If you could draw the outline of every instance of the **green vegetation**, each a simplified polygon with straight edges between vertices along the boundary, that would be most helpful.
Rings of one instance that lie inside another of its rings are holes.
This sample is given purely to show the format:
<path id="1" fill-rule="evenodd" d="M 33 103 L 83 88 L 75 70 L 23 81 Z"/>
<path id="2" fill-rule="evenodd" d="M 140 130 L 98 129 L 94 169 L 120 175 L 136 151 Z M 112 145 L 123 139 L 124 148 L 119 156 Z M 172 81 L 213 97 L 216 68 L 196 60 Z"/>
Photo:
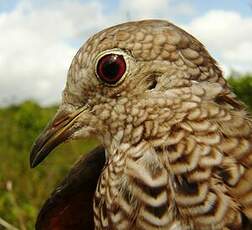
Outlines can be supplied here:
<path id="1" fill-rule="evenodd" d="M 32 170 L 29 166 L 29 152 L 35 138 L 53 116 L 57 107 L 43 108 L 34 102 L 28 101 L 16 106 L 11 106 L 0 110 L 0 217 L 16 227 L 20 229 L 34 229 L 34 223 L 38 210 L 55 187 L 67 173 L 72 164 L 77 160 L 81 153 L 85 153 L 96 145 L 95 141 L 91 140 L 85 142 L 77 141 L 70 142 L 58 147 L 54 153 L 49 156 L 43 164 Z"/>
<path id="2" fill-rule="evenodd" d="M 228 81 L 236 95 L 247 105 L 249 110 L 252 111 L 252 75 L 247 74 L 245 75 L 233 74 L 228 80 Z"/>
<path id="3" fill-rule="evenodd" d="M 46 160 L 43 164 L 32 170 L 29 167 L 29 154 L 33 141 L 46 124 L 52 117 L 56 110 L 56 107 L 43 108 L 30 100 L 19 105 L 0 109 L 0 218 L 2 218 L 19 229 L 34 229 L 34 222 L 39 209 L 57 183 L 59 183 L 66 174 L 73 163 L 77 160 L 81 153 L 85 153 L 95 146 L 96 142 L 92 140 L 84 141 L 76 141 L 64 144 L 58 147 Z M 247 104 L 249 109 L 252 111 L 252 75 L 246 75 L 237 77 L 233 76 L 229 78 L 229 82 L 238 96 Z"/>

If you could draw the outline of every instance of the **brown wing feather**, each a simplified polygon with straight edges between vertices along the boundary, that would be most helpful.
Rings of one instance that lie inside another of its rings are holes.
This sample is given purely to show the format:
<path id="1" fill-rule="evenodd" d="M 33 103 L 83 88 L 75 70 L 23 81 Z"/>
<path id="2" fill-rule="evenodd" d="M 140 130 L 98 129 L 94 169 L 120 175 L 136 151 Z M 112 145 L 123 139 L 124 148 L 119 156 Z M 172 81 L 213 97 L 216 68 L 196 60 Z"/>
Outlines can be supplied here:
<path id="1" fill-rule="evenodd" d="M 36 224 L 36 230 L 66 230 L 73 229 L 77 230 L 82 229 L 94 229 L 92 201 L 98 179 L 105 162 L 105 153 L 104 148 L 100 146 L 84 156 L 75 164 L 69 173 L 62 182 L 55 190 L 43 206 L 38 216 Z"/>

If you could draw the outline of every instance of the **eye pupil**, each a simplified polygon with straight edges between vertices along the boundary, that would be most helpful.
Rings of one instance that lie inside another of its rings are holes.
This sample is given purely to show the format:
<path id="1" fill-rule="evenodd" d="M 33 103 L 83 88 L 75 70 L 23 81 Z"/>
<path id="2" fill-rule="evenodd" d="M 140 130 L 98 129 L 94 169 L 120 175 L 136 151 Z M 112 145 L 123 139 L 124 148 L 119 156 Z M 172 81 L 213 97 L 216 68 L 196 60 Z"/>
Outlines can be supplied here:
<path id="1" fill-rule="evenodd" d="M 126 64 L 123 55 L 113 54 L 107 54 L 100 58 L 97 65 L 97 74 L 99 78 L 103 81 L 108 84 L 114 84 L 120 80 L 124 74 L 126 70 Z"/>
<path id="2" fill-rule="evenodd" d="M 116 76 L 118 73 L 120 67 L 118 63 L 114 62 L 109 62 L 105 63 L 102 67 L 102 70 L 103 74 L 112 78 L 116 77 Z"/>

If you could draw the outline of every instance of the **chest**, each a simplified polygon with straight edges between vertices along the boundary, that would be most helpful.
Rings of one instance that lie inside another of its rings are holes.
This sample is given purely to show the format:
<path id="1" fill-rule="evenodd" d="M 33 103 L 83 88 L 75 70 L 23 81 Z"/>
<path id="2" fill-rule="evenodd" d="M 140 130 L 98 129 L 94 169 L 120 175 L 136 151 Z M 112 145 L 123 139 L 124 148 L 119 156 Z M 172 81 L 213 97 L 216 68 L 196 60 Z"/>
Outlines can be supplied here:
<path id="1" fill-rule="evenodd" d="M 168 185 L 170 179 L 167 170 L 162 163 L 162 161 L 155 153 L 145 151 L 145 154 L 138 152 L 137 155 L 128 153 L 126 158 L 125 155 L 119 155 L 109 159 L 100 177 L 97 187 L 94 199 L 94 216 L 96 229 L 168 229 L 179 229 L 174 227 L 176 224 L 175 218 L 176 214 L 176 210 L 174 204 L 171 200 L 172 192 Z"/>

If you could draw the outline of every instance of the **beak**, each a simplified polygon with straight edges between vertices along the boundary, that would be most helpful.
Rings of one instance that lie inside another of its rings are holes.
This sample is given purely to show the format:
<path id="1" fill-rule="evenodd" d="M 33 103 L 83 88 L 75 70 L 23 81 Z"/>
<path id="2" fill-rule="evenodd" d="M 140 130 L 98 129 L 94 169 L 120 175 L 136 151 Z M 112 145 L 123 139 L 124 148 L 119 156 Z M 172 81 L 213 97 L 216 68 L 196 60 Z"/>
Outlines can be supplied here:
<path id="1" fill-rule="evenodd" d="M 85 110 L 86 109 L 82 108 L 71 114 L 67 114 L 62 112 L 57 113 L 55 117 L 52 122 L 50 122 L 48 126 L 44 129 L 35 142 L 32 148 L 30 155 L 30 167 L 33 168 L 35 167 L 44 160 L 47 155 L 56 147 L 61 143 L 65 141 L 70 138 L 71 135 L 75 132 L 77 128 L 73 126 L 75 125 L 77 119 Z"/>

